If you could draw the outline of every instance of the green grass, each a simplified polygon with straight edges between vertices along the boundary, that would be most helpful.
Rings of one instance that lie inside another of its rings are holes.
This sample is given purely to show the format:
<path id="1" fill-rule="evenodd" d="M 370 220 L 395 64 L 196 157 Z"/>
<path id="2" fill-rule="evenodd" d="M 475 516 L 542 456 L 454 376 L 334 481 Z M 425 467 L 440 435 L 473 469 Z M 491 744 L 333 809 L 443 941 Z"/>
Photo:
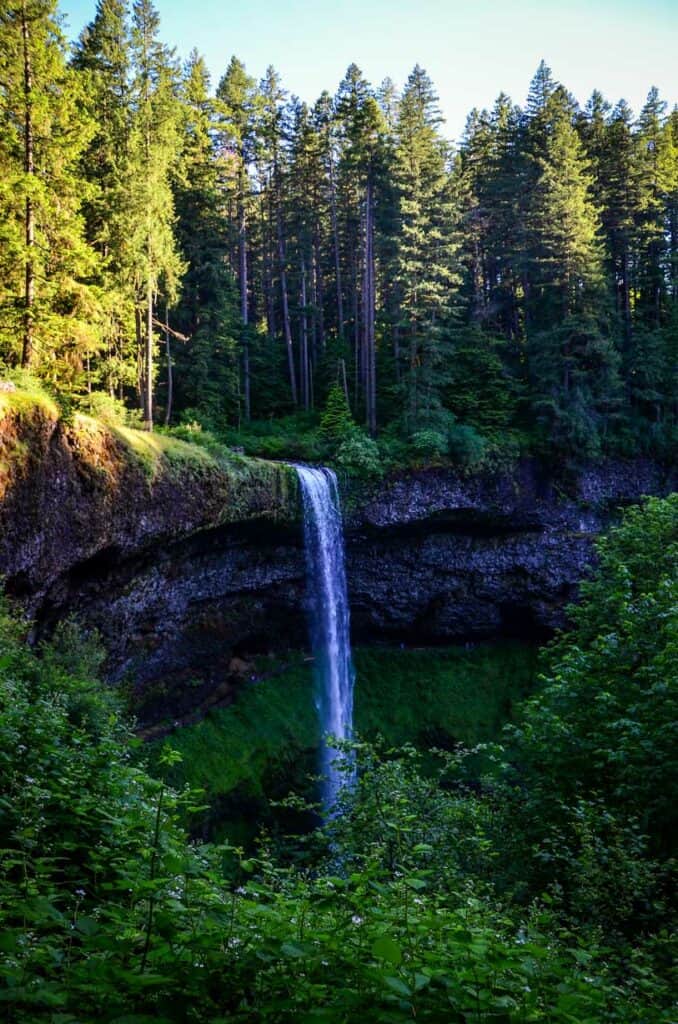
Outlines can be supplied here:
<path id="1" fill-rule="evenodd" d="M 9 412 L 15 412 L 21 414 L 32 413 L 37 408 L 51 418 L 55 419 L 59 417 L 60 411 L 55 399 L 51 396 L 38 380 L 25 371 L 17 369 L 5 371 L 0 371 L 0 378 L 5 382 L 15 385 L 15 390 L 0 390 L 0 418 L 5 416 Z"/>
<path id="2" fill-rule="evenodd" d="M 469 746 L 497 738 L 503 725 L 511 718 L 515 704 L 530 691 L 535 674 L 536 652 L 522 645 L 506 643 L 494 646 L 483 645 L 474 648 L 408 649 L 399 650 L 372 648 L 358 649 L 355 654 L 357 680 L 354 717 L 357 731 L 369 738 L 379 732 L 392 744 L 413 742 L 422 747 L 434 744 L 435 735 Z"/>
<path id="3" fill-rule="evenodd" d="M 175 784 L 186 784 L 203 788 L 209 800 L 231 793 L 237 789 L 256 799 L 265 797 L 265 780 L 278 773 L 293 772 L 295 764 L 305 751 L 314 749 L 319 741 L 319 731 L 312 699 L 312 682 L 310 672 L 302 665 L 295 664 L 290 670 L 247 687 L 233 705 L 212 711 L 199 723 L 178 729 L 167 740 L 152 744 L 153 757 L 164 741 L 182 754 L 183 761 L 172 769 L 170 779 Z"/>
<path id="4" fill-rule="evenodd" d="M 181 469 L 192 468 L 198 469 L 216 466 L 216 460 L 207 450 L 196 444 L 191 444 L 164 434 L 136 429 L 120 425 L 111 428 L 114 433 L 150 480 L 155 479 L 167 465 Z"/>
<path id="5" fill-rule="evenodd" d="M 411 649 L 359 648 L 353 653 L 356 667 L 355 724 L 357 733 L 369 739 L 380 735 L 392 746 L 412 742 L 424 749 L 434 746 L 472 745 L 497 738 L 503 725 L 511 718 L 516 703 L 531 691 L 536 673 L 536 651 L 516 643 L 473 648 Z M 244 689 L 234 704 L 210 712 L 201 723 L 178 729 L 164 741 L 182 754 L 183 761 L 172 768 L 168 778 L 174 785 L 203 788 L 212 807 L 221 806 L 223 819 L 230 819 L 229 834 L 243 835 L 243 818 L 267 816 L 270 796 L 281 797 L 292 789 L 311 794 L 306 774 L 314 769 L 319 731 L 313 699 L 313 669 L 297 654 L 273 675 Z M 156 759 L 162 742 L 151 745 L 152 762 Z M 223 820 L 216 830 L 222 832 Z"/>

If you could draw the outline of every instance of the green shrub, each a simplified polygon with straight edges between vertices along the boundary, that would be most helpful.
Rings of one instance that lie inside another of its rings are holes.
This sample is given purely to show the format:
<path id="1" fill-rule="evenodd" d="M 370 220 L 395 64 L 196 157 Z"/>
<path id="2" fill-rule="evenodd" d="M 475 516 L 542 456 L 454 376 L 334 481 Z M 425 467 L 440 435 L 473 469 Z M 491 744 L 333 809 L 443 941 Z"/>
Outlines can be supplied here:
<path id="1" fill-rule="evenodd" d="M 417 459 L 431 459 L 435 460 L 444 457 L 448 452 L 448 441 L 445 435 L 437 430 L 429 429 L 426 429 L 415 432 L 410 439 L 410 449 Z"/>
<path id="2" fill-rule="evenodd" d="M 383 475 L 383 468 L 377 443 L 367 435 L 356 429 L 341 443 L 336 454 L 336 463 L 347 475 L 362 478 L 373 478 Z"/>
<path id="3" fill-rule="evenodd" d="M 449 452 L 450 456 L 454 462 L 471 471 L 481 469 L 486 451 L 486 440 L 475 431 L 473 427 L 455 424 L 448 434 Z"/>
<path id="4" fill-rule="evenodd" d="M 83 412 L 94 417 L 109 426 L 130 426 L 128 411 L 123 402 L 103 391 L 95 391 L 80 400 L 80 407 Z"/>

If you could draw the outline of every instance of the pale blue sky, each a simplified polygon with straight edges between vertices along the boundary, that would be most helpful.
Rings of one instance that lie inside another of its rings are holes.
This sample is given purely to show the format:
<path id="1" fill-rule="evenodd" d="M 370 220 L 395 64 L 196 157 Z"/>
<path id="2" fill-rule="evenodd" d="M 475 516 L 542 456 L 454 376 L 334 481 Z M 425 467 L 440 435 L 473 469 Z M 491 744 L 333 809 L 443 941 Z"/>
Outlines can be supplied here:
<path id="1" fill-rule="evenodd" d="M 427 69 L 437 87 L 449 137 L 458 139 L 471 106 L 489 106 L 502 89 L 522 104 L 533 72 L 543 56 L 557 78 L 583 103 L 596 86 L 613 102 L 623 96 L 637 113 L 651 85 L 656 85 L 671 105 L 678 101 L 678 0 L 541 0 L 325 0 L 155 0 L 162 20 L 162 38 L 184 58 L 194 45 L 205 57 L 215 82 L 223 72 L 232 53 L 236 53 L 258 79 L 271 62 L 282 75 L 285 88 L 311 103 L 325 87 L 333 93 L 349 63 L 355 61 L 375 86 L 388 74 L 400 85 L 417 61 Z M 61 0 L 60 9 L 66 15 L 69 35 L 75 37 L 94 14 L 95 0 Z"/>

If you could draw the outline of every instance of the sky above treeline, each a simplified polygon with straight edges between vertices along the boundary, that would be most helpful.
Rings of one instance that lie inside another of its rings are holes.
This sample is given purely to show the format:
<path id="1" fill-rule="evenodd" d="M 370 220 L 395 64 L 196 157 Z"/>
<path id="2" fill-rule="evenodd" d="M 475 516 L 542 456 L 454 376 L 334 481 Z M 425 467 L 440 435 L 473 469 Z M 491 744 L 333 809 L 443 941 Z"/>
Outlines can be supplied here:
<path id="1" fill-rule="evenodd" d="M 507 92 L 516 103 L 523 104 L 533 72 L 543 57 L 555 75 L 583 104 L 596 87 L 613 103 L 623 96 L 638 113 L 652 84 L 672 106 L 678 99 L 678 0 L 457 0 L 307 0 L 155 0 L 161 17 L 161 36 L 184 59 L 195 46 L 206 59 L 215 86 L 234 52 L 256 79 L 262 77 L 268 64 L 276 66 L 288 91 L 311 104 L 324 89 L 334 92 L 348 65 L 355 61 L 374 86 L 388 75 L 400 86 L 416 62 L 426 68 L 437 88 L 449 138 L 459 139 L 471 107 L 491 107 L 500 90 Z M 97 0 L 60 0 L 68 35 L 73 39 L 93 17 Z"/>

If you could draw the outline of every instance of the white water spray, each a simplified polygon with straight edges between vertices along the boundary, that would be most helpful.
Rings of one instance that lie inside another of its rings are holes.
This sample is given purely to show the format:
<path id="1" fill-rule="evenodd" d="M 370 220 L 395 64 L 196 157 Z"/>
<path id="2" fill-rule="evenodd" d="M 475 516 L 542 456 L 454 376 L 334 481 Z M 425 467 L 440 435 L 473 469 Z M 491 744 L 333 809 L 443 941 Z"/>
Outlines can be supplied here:
<path id="1" fill-rule="evenodd" d="M 350 739 L 352 731 L 354 674 L 351 657 L 349 611 L 346 581 L 342 524 L 336 476 L 330 469 L 296 466 L 302 494 L 311 637 L 315 661 L 316 701 L 323 737 L 321 752 L 321 769 L 323 777 L 323 805 L 330 813 L 346 775 L 331 764 L 338 755 L 325 741 L 328 734 L 338 739 Z"/>

